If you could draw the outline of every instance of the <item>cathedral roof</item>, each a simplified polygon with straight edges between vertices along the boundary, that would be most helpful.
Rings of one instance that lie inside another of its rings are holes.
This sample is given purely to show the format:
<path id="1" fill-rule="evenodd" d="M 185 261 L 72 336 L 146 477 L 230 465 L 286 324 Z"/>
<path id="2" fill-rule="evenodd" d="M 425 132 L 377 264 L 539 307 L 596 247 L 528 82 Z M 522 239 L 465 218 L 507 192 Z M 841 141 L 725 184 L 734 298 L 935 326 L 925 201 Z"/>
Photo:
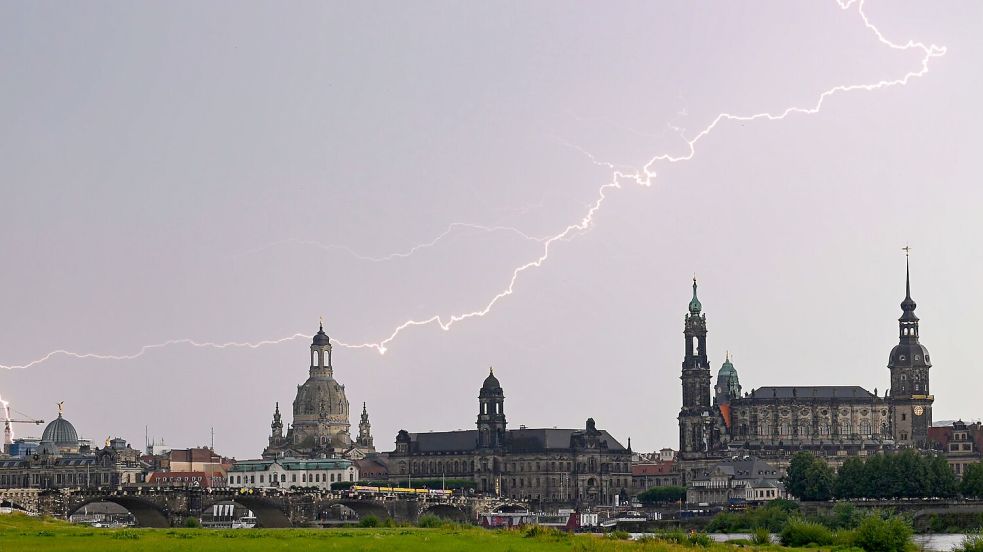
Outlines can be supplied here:
<path id="1" fill-rule="evenodd" d="M 572 446 L 572 436 L 583 433 L 583 429 L 543 429 L 528 429 L 508 430 L 508 447 L 511 452 L 536 452 L 550 450 L 569 450 Z M 478 430 L 456 431 L 419 433 L 409 433 L 411 442 L 415 443 L 414 452 L 463 452 L 477 449 Z M 613 451 L 625 451 L 625 447 L 606 431 L 600 430 L 599 441 L 607 441 L 607 449 Z"/>
<path id="2" fill-rule="evenodd" d="M 752 390 L 749 398 L 762 399 L 778 398 L 783 399 L 790 399 L 794 398 L 807 399 L 817 398 L 822 399 L 838 398 L 842 399 L 855 398 L 871 398 L 876 396 L 860 386 L 768 386 Z"/>

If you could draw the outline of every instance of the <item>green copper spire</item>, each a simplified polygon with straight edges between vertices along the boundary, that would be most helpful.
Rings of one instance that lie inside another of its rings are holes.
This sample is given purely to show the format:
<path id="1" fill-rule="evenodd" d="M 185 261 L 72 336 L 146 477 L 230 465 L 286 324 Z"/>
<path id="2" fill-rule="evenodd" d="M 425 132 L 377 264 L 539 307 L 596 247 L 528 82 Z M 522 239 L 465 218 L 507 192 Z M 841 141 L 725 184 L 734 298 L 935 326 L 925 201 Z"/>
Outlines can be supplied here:
<path id="1" fill-rule="evenodd" d="M 689 304 L 689 310 L 691 314 L 696 315 L 700 313 L 702 309 L 702 306 L 697 296 L 697 281 L 694 275 L 693 282 L 693 295 L 692 299 Z"/>

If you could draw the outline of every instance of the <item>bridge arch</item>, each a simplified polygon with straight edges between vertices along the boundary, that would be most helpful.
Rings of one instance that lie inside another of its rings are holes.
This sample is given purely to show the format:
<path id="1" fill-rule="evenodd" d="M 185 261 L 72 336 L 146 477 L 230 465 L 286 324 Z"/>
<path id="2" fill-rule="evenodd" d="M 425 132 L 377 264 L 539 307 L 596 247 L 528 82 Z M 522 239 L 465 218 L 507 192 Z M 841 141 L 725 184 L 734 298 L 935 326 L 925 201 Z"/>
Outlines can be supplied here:
<path id="1" fill-rule="evenodd" d="M 324 505 L 328 507 L 335 504 L 339 504 L 348 508 L 354 511 L 360 520 L 368 516 L 374 516 L 381 520 L 384 520 L 392 517 L 385 505 L 379 502 L 366 500 L 334 500 Z"/>
<path id="2" fill-rule="evenodd" d="M 28 508 L 27 508 L 17 501 L 6 497 L 0 497 L 0 508 L 10 508 L 14 510 L 18 510 L 24 512 L 29 512 Z"/>
<path id="3" fill-rule="evenodd" d="M 99 502 L 110 502 L 123 507 L 133 515 L 138 525 L 142 527 L 162 528 L 171 527 L 167 511 L 151 501 L 134 496 L 118 495 L 93 496 L 74 505 L 68 513 L 68 518 L 89 504 Z"/>
<path id="4" fill-rule="evenodd" d="M 257 495 L 240 494 L 232 496 L 220 497 L 202 502 L 202 510 L 206 511 L 216 504 L 229 503 L 234 503 L 251 510 L 256 517 L 257 526 L 267 528 L 288 528 L 293 526 L 288 514 L 284 511 L 280 505 L 273 501 Z"/>
<path id="5" fill-rule="evenodd" d="M 424 508 L 420 513 L 421 515 L 433 515 L 446 520 L 461 522 L 470 521 L 469 513 L 457 506 L 449 504 L 434 504 Z"/>

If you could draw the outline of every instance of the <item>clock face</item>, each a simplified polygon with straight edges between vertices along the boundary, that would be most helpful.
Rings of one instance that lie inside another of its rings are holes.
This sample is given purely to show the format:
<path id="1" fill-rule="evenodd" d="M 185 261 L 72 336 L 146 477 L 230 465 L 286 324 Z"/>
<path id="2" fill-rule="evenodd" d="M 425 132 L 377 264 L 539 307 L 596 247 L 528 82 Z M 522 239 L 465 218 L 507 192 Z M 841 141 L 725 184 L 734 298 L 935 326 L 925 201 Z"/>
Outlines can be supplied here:
<path id="1" fill-rule="evenodd" d="M 918 405 L 914 407 L 913 412 L 916 416 L 921 416 L 924 412 L 924 408 L 920 405 Z"/>

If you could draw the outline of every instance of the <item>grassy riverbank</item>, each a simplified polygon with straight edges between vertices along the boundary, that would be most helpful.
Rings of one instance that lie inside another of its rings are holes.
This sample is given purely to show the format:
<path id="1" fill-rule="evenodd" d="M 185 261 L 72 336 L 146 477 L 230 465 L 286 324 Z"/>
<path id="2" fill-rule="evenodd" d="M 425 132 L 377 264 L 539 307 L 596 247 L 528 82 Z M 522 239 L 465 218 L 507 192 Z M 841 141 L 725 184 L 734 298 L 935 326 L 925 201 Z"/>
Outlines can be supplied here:
<path id="1" fill-rule="evenodd" d="M 639 542 L 587 535 L 571 535 L 551 530 L 491 531 L 473 527 L 453 526 L 429 528 L 274 529 L 226 530 L 186 529 L 95 529 L 50 519 L 41 519 L 14 514 L 0 516 L 0 552 L 28 551 L 89 551 L 98 549 L 128 551 L 278 551 L 315 550 L 406 551 L 424 550 L 436 552 L 466 550 L 531 552 L 546 551 L 636 552 L 735 552 L 737 545 L 709 543 L 704 535 L 694 542 L 677 543 L 659 539 L 651 539 Z M 743 550 L 784 550 L 774 544 L 760 547 L 747 547 Z"/>

